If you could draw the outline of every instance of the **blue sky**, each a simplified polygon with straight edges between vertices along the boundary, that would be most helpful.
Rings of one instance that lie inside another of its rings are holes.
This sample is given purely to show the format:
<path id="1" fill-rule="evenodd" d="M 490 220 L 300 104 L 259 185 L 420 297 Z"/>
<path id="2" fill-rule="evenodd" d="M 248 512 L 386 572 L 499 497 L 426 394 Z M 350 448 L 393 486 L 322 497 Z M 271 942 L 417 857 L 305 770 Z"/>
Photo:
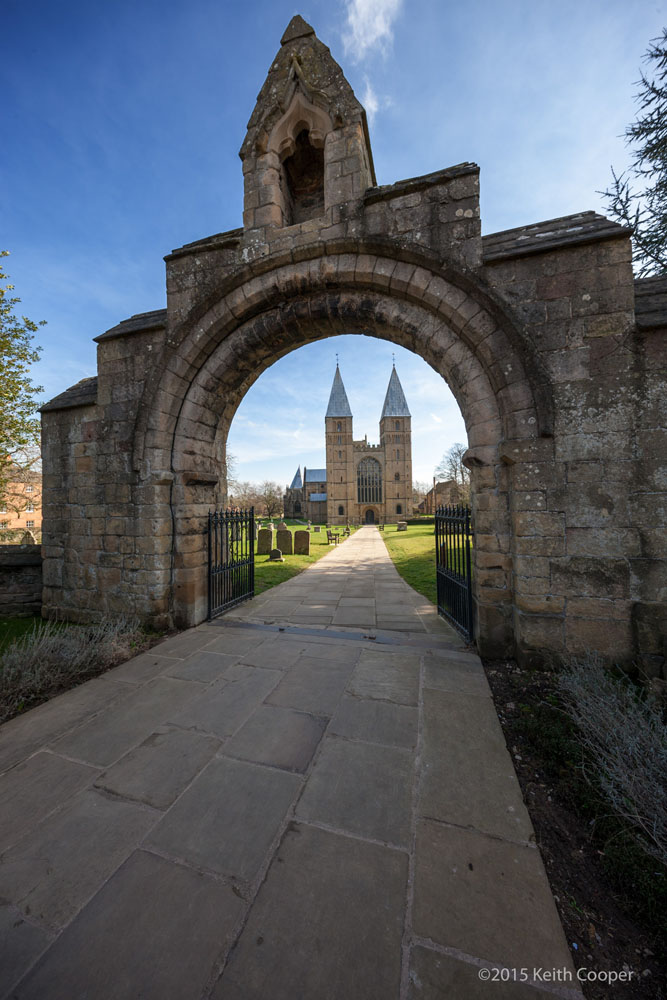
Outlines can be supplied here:
<path id="1" fill-rule="evenodd" d="M 45 351 L 34 373 L 47 399 L 96 370 L 93 337 L 129 315 L 165 306 L 163 255 L 183 243 L 241 225 L 242 177 L 238 152 L 258 92 L 291 15 L 301 13 L 330 48 L 368 111 L 378 182 L 384 184 L 471 159 L 481 165 L 482 226 L 485 233 L 603 206 L 597 191 L 608 185 L 610 164 L 622 170 L 629 158 L 621 134 L 635 111 L 633 97 L 644 51 L 666 22 L 665 2 L 636 0 L 470 0 L 467 4 L 430 0 L 305 0 L 297 6 L 277 0 L 242 3 L 218 0 L 118 0 L 112 5 L 71 0 L 4 0 L 0 44 L 0 83 L 5 123 L 0 161 L 0 245 L 13 253 L 5 263 L 28 317 L 49 321 L 38 335 Z M 283 359 L 257 381 L 240 406 L 229 439 L 243 479 L 289 479 L 298 461 L 319 465 L 322 422 L 338 349 L 359 436 L 377 437 L 377 422 L 391 366 L 392 345 L 363 338 L 342 338 L 309 346 Z M 413 414 L 415 479 L 429 479 L 439 455 L 464 433 L 456 406 L 444 383 L 419 358 L 395 348 L 398 368 Z"/>

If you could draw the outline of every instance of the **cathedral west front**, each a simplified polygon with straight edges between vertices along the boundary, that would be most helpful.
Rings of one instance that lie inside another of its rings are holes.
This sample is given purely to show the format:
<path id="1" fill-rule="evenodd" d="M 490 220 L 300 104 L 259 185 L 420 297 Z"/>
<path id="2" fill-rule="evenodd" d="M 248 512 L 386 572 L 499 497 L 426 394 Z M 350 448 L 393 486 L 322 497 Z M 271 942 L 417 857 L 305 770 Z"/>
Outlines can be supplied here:
<path id="1" fill-rule="evenodd" d="M 286 517 L 330 524 L 363 523 L 396 523 L 410 515 L 412 507 L 411 417 L 396 369 L 392 369 L 379 423 L 380 444 L 370 444 L 367 438 L 354 440 L 352 412 L 338 365 L 334 377 L 325 419 L 326 469 L 299 468 L 284 496 L 284 512 Z"/>

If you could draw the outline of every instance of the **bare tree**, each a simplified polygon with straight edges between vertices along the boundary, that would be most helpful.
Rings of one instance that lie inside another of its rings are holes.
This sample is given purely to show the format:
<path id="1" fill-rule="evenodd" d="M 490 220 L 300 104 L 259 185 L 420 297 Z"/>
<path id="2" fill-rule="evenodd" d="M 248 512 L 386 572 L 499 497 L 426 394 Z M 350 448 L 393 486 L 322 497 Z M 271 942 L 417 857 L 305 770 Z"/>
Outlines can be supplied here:
<path id="1" fill-rule="evenodd" d="M 258 497 L 264 506 L 267 517 L 271 518 L 282 511 L 283 503 L 283 490 L 278 483 L 268 481 L 264 481 L 259 488 Z"/>

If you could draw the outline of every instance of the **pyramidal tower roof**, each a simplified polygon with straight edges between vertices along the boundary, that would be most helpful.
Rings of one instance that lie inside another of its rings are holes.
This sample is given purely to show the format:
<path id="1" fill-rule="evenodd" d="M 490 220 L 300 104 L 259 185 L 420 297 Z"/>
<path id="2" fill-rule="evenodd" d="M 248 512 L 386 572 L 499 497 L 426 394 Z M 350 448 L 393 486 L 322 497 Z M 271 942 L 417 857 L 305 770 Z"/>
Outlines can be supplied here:
<path id="1" fill-rule="evenodd" d="M 294 476 L 289 489 L 300 489 L 303 485 L 300 466 L 299 466 Z"/>
<path id="2" fill-rule="evenodd" d="M 381 419 L 388 417 L 409 417 L 411 416 L 403 390 L 395 368 L 393 367 L 389 382 L 382 412 Z"/>
<path id="3" fill-rule="evenodd" d="M 352 413 L 343 383 L 338 366 L 337 364 L 328 405 L 326 413 L 326 417 L 352 417 Z"/>

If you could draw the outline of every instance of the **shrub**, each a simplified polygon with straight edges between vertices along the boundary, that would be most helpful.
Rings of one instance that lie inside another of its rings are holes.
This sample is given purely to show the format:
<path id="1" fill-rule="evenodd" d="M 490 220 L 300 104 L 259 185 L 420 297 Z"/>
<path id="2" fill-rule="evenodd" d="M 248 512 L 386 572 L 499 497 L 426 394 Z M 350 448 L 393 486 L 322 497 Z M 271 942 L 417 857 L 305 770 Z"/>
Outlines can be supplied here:
<path id="1" fill-rule="evenodd" d="M 582 746 L 587 766 L 592 767 L 591 780 L 599 785 L 609 802 L 614 813 L 634 829 L 638 843 L 646 853 L 663 864 L 667 864 L 667 790 L 665 784 L 667 769 L 667 728 L 664 723 L 660 706 L 656 700 L 622 676 L 618 677 L 608 670 L 594 654 L 571 664 L 558 677 L 565 712 L 576 724 L 576 739 Z"/>
<path id="2" fill-rule="evenodd" d="M 146 638 L 136 619 L 119 618 L 83 626 L 51 622 L 36 622 L 32 630 L 17 639 L 0 652 L 0 721 L 4 721 L 61 691 L 71 687 L 130 657 L 146 644 Z"/>

